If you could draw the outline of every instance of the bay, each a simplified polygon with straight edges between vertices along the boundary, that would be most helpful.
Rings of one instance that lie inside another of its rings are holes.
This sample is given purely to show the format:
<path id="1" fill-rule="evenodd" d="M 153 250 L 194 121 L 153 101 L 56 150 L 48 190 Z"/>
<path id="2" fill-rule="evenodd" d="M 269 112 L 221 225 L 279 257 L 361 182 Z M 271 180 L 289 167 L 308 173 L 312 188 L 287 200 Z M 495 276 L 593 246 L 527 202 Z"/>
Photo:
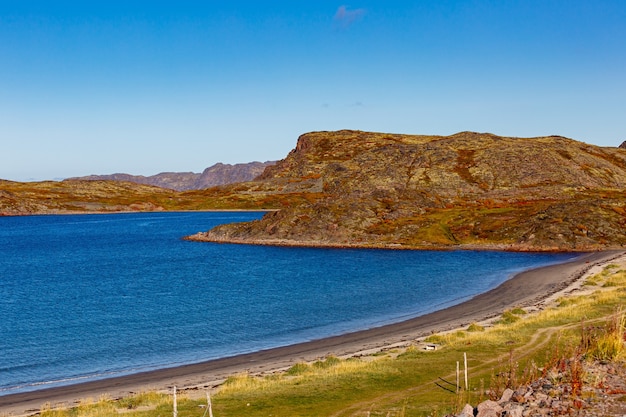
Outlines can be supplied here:
<path id="1" fill-rule="evenodd" d="M 185 242 L 181 237 L 219 224 L 259 219 L 263 212 L 178 212 L 87 215 L 0 217 L 0 395 L 196 362 L 281 346 L 396 322 L 459 303 L 492 288 L 522 270 L 573 259 L 574 254 L 549 254 L 455 251 L 450 252 L 299 248 Z"/>

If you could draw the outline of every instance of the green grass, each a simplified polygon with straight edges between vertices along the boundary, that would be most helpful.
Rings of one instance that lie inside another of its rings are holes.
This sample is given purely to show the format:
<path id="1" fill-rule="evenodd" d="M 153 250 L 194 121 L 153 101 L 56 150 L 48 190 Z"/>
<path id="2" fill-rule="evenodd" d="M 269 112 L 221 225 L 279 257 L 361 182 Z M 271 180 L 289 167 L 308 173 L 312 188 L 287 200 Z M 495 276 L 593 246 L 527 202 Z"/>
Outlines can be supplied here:
<path id="1" fill-rule="evenodd" d="M 458 412 L 466 402 L 475 404 L 488 398 L 488 392 L 495 396 L 506 386 L 527 381 L 536 376 L 543 365 L 573 354 L 587 334 L 587 358 L 592 359 L 613 359 L 622 357 L 623 314 L 615 314 L 626 301 L 626 278 L 618 268 L 606 268 L 598 280 L 598 289 L 590 295 L 566 298 L 571 302 L 560 301 L 557 306 L 535 314 L 527 314 L 523 309 L 511 309 L 505 316 L 516 317 L 511 321 L 506 320 L 487 328 L 473 324 L 465 331 L 458 331 L 430 336 L 427 340 L 440 346 L 434 351 L 426 351 L 415 346 L 390 354 L 343 360 L 332 356 L 312 363 L 298 363 L 282 374 L 260 377 L 245 374 L 232 376 L 212 394 L 214 417 L 237 416 L 339 416 L 361 415 L 380 416 L 422 416 Z M 171 415 L 171 396 L 152 393 L 115 401 L 104 399 L 69 410 L 60 411 L 48 410 L 41 414 L 46 417 L 85 416 L 111 416 L 121 414 L 132 416 L 151 417 Z M 178 416 L 203 416 L 205 399 L 191 399 L 179 395 Z M 457 362 L 463 367 L 464 353 L 468 357 L 469 375 L 469 390 L 456 393 L 455 384 Z M 605 281 L 617 282 L 612 286 L 602 286 Z"/>

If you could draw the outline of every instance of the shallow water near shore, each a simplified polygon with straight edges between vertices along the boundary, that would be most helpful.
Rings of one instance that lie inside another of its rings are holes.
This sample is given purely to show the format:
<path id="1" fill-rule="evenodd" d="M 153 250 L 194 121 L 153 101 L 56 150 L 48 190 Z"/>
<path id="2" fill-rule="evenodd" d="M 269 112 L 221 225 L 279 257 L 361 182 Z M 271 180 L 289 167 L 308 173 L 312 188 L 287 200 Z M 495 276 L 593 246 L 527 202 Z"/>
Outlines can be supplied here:
<path id="1" fill-rule="evenodd" d="M 305 341 L 396 322 L 462 302 L 497 285 L 521 270 L 573 259 L 576 254 L 543 254 L 463 251 L 446 252 L 349 249 L 294 248 L 186 242 L 180 237 L 208 229 L 214 225 L 260 218 L 261 212 L 187 212 L 90 215 L 0 217 L 0 395 L 196 362 Z"/>

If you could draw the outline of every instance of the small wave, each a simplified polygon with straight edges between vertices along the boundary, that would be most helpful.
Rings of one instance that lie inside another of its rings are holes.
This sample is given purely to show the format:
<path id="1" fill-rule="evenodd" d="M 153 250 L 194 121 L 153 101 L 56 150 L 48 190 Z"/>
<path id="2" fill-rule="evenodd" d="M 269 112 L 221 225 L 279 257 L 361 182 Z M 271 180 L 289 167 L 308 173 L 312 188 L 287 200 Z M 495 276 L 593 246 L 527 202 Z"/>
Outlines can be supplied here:
<path id="1" fill-rule="evenodd" d="M 42 381 L 26 382 L 8 386 L 0 386 L 0 395 L 4 395 L 22 392 L 26 392 L 58 386 L 71 385 L 76 383 L 99 380 L 121 376 L 129 375 L 147 371 L 151 371 L 159 369 L 164 369 L 198 362 L 202 360 L 207 360 L 207 358 L 184 361 L 176 361 L 165 363 L 140 366 L 129 368 L 97 372 L 89 374 L 72 376 L 61 378 Z M 213 359 L 221 357 L 223 355 L 217 355 L 208 359 Z"/>
<path id="2" fill-rule="evenodd" d="M 66 385 L 77 382 L 94 379 L 101 379 L 123 373 L 112 371 L 111 372 L 107 372 L 90 375 L 77 376 L 73 377 L 61 378 L 52 380 L 32 382 L 5 387 L 0 387 L 0 393 L 28 391 L 35 389 L 39 389 L 43 387 L 59 385 Z"/>
<path id="3" fill-rule="evenodd" d="M 4 395 L 10 393 L 24 392 L 46 388 L 55 386 L 70 385 L 74 383 L 83 382 L 93 380 L 99 380 L 119 376 L 127 375 L 148 370 L 152 370 L 161 367 L 148 366 L 150 367 L 139 367 L 130 369 L 106 371 L 85 375 L 81 375 L 42 381 L 37 381 L 2 387 L 0 387 L 0 395 Z"/>

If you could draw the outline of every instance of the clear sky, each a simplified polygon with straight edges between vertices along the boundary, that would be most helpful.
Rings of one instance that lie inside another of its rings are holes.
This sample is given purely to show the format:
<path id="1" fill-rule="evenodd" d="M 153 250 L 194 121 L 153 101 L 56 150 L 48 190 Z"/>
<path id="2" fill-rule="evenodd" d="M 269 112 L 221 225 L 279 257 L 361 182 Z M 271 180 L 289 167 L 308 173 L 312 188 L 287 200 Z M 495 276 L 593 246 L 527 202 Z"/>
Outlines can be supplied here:
<path id="1" fill-rule="evenodd" d="M 233 163 L 281 159 L 295 146 L 298 135 L 310 131 L 348 129 L 411 134 L 451 134 L 466 130 L 524 137 L 556 134 L 602 146 L 617 146 L 626 139 L 626 0 L 436 0 L 266 1 L 0 0 L 0 178 L 23 181 L 120 172 L 149 176 L 164 171 L 200 171 L 217 162 Z"/>

